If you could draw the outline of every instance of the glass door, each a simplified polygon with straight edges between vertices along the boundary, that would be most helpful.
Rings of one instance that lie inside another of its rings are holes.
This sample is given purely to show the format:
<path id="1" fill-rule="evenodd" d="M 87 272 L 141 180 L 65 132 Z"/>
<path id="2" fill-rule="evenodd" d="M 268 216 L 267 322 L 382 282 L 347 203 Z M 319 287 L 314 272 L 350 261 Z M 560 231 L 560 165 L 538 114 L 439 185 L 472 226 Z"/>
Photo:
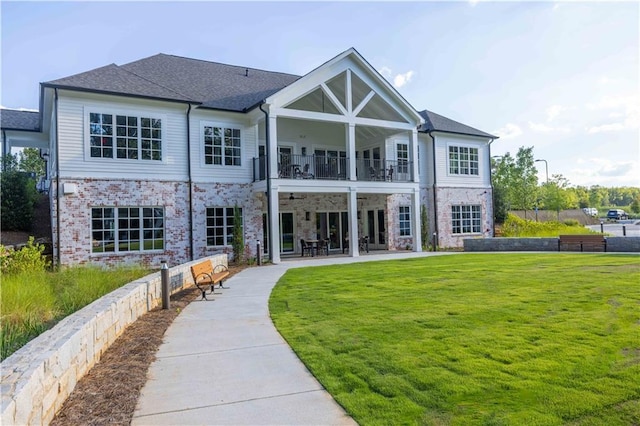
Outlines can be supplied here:
<path id="1" fill-rule="evenodd" d="M 316 216 L 317 231 L 318 239 L 330 239 L 330 248 L 335 250 L 339 249 L 342 250 L 344 242 L 347 236 L 348 230 L 348 212 L 318 212 Z"/>
<path id="2" fill-rule="evenodd" d="M 386 226 L 384 210 L 382 208 L 377 210 L 367 210 L 367 223 L 365 224 L 367 231 L 367 235 L 369 238 L 369 245 L 370 249 L 387 249 L 386 238 Z"/>
<path id="3" fill-rule="evenodd" d="M 287 212 L 280 212 L 280 245 L 282 253 L 290 253 L 295 251 L 295 242 L 294 237 L 295 233 L 294 224 L 294 217 L 293 213 Z"/>

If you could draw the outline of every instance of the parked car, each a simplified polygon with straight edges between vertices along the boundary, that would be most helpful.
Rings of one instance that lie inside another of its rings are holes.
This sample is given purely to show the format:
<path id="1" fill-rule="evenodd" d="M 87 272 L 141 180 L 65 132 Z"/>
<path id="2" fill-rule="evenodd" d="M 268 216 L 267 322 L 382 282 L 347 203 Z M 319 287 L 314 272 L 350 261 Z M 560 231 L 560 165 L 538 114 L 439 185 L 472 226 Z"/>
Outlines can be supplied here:
<path id="1" fill-rule="evenodd" d="M 584 213 L 588 215 L 593 217 L 597 217 L 598 215 L 598 210 L 595 208 L 583 208 Z"/>
<path id="2" fill-rule="evenodd" d="M 612 209 L 608 211 L 607 215 L 607 219 L 610 220 L 623 220 L 628 219 L 628 215 L 624 210 L 620 209 Z"/>

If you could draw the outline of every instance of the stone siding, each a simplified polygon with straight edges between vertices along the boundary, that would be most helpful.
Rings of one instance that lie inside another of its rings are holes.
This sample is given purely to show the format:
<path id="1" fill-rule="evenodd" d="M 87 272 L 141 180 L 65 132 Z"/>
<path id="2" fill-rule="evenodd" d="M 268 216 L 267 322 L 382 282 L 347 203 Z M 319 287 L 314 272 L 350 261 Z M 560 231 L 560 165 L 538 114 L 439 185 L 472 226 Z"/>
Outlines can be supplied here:
<path id="1" fill-rule="evenodd" d="M 130 283 L 112 292 L 59 322 L 56 326 L 37 337 L 0 363 L 1 377 L 1 412 L 0 423 L 4 425 L 45 425 L 50 423 L 79 380 L 101 359 L 102 355 L 127 327 L 145 313 L 161 304 L 161 278 L 159 271 Z M 194 284 L 189 267 L 195 262 L 190 262 L 170 269 L 171 289 L 172 293 Z M 209 258 L 213 265 L 227 264 L 227 255 L 220 255 Z"/>

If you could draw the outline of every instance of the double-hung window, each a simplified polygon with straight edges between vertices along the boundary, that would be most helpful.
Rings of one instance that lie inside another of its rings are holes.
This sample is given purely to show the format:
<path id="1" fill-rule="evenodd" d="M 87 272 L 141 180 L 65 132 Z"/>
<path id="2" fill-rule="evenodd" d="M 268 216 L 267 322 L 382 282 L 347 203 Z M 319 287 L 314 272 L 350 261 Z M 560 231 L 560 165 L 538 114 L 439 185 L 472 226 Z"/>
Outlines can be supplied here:
<path id="1" fill-rule="evenodd" d="M 408 173 L 409 155 L 408 144 L 404 143 L 398 143 L 397 146 L 398 173 Z"/>
<path id="2" fill-rule="evenodd" d="M 411 217 L 410 210 L 411 210 L 409 206 L 399 206 L 399 220 L 400 236 L 411 236 Z"/>
<path id="3" fill-rule="evenodd" d="M 89 121 L 90 156 L 94 158 L 109 158 L 139 160 L 162 160 L 162 119 L 144 116 L 117 114 L 106 114 L 94 112 L 89 112 Z"/>
<path id="4" fill-rule="evenodd" d="M 481 205 L 454 205 L 451 207 L 452 211 L 452 234 L 462 234 L 481 233 Z"/>
<path id="5" fill-rule="evenodd" d="M 92 252 L 97 253 L 114 252 L 112 253 L 158 250 L 164 249 L 164 209 L 160 207 L 95 207 L 91 209 L 92 223 L 91 229 L 92 241 Z"/>
<path id="6" fill-rule="evenodd" d="M 206 209 L 206 230 L 207 246 L 220 246 L 231 245 L 233 241 L 234 217 L 234 207 L 212 207 Z M 240 225 L 242 228 L 242 209 L 238 207 Z"/>
<path id="7" fill-rule="evenodd" d="M 211 126 L 205 125 L 203 130 L 204 150 L 204 158 L 205 164 L 232 166 L 241 166 L 241 131 L 237 128 L 232 128 Z"/>
<path id="8" fill-rule="evenodd" d="M 479 175 L 479 164 L 478 149 L 476 148 L 460 146 L 449 146 L 449 173 L 459 175 Z"/>

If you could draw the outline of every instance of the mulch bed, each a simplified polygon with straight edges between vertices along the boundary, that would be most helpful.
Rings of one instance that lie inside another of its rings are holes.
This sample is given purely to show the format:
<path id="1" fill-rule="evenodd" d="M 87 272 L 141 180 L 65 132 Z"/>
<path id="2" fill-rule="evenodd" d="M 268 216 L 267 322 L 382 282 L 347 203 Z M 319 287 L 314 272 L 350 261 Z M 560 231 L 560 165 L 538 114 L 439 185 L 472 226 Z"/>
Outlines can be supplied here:
<path id="1" fill-rule="evenodd" d="M 105 353 L 102 358 L 79 382 L 51 423 L 55 426 L 68 425 L 130 425 L 140 392 L 147 381 L 147 372 L 150 365 L 156 358 L 156 353 L 163 340 L 165 331 L 188 303 L 201 295 L 197 288 L 189 288 L 172 296 L 169 310 L 157 308 L 142 316 L 127 328 Z M 231 276 L 247 266 L 229 266 Z"/>

